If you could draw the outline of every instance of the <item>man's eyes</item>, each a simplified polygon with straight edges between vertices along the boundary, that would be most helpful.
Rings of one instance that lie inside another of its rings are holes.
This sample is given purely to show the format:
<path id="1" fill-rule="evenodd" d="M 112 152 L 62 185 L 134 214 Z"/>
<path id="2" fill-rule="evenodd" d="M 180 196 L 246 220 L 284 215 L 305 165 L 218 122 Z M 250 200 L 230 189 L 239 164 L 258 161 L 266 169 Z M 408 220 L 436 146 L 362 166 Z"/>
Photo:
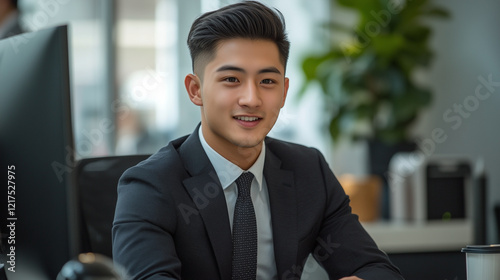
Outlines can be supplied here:
<path id="1" fill-rule="evenodd" d="M 260 83 L 265 84 L 273 84 L 276 82 L 274 80 L 270 79 L 265 79 Z"/>
<path id="2" fill-rule="evenodd" d="M 228 82 L 233 83 L 239 82 L 239 80 L 235 77 L 226 77 L 228 78 L 224 78 L 224 81 Z"/>
<path id="3" fill-rule="evenodd" d="M 238 78 L 234 77 L 226 77 L 222 79 L 224 80 L 222 81 L 230 83 L 236 83 L 240 82 Z M 272 79 L 264 79 L 259 83 L 268 85 L 275 84 L 276 82 L 276 81 Z"/>

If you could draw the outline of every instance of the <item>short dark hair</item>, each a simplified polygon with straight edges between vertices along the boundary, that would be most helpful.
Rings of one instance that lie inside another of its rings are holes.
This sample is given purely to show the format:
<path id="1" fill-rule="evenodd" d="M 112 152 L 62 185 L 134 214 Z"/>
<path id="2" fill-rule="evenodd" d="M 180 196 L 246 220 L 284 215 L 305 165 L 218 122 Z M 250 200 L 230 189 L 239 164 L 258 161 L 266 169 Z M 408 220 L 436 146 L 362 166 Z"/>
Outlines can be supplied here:
<path id="1" fill-rule="evenodd" d="M 271 9 L 263 4 L 255 1 L 246 1 L 226 6 L 214 11 L 208 12 L 200 16 L 194 21 L 188 36 L 187 42 L 191 55 L 193 72 L 195 68 L 195 62 L 202 56 L 204 60 L 210 61 L 214 56 L 217 45 L 221 40 L 237 38 L 260 39 L 269 40 L 273 42 L 277 45 L 280 55 L 280 60 L 286 68 L 289 53 L 290 43 L 287 38 L 285 21 L 283 16 L 279 10 L 275 9 Z"/>

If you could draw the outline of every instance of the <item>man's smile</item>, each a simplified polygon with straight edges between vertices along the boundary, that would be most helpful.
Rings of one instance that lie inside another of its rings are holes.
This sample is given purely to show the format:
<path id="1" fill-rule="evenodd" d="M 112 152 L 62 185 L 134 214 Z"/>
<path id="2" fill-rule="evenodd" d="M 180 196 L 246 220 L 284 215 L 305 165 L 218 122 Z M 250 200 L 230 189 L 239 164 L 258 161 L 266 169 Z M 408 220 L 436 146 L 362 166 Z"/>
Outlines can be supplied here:
<path id="1" fill-rule="evenodd" d="M 262 119 L 262 118 L 250 116 L 236 116 L 232 118 L 243 121 L 250 122 L 256 121 Z"/>

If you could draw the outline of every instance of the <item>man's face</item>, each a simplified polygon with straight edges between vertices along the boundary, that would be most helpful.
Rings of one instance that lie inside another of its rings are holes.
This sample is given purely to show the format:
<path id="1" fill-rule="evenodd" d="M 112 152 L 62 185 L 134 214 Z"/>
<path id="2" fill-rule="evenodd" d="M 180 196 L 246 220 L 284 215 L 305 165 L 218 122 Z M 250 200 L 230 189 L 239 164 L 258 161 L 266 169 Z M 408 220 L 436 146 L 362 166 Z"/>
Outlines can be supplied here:
<path id="1" fill-rule="evenodd" d="M 200 89 L 200 98 L 197 104 L 191 97 L 193 102 L 201 107 L 203 134 L 208 144 L 220 153 L 245 148 L 260 148 L 263 140 L 275 123 L 284 104 L 288 88 L 288 78 L 284 77 L 285 69 L 281 62 L 278 47 L 272 41 L 243 39 L 231 39 L 222 41 L 218 46 L 214 59 L 207 63 L 205 67 Z"/>

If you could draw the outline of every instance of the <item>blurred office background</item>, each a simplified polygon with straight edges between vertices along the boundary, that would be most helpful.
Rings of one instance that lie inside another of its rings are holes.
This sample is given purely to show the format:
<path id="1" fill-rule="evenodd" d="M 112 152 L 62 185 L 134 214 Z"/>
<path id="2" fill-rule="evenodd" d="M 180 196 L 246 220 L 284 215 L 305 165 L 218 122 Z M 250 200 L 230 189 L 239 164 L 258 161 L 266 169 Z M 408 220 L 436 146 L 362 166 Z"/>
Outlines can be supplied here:
<path id="1" fill-rule="evenodd" d="M 202 13 L 236 1 L 198 0 L 148 0 L 144 1 L 124 0 L 49 0 L 45 1 L 31 0 L 21 0 L 19 4 L 22 14 L 24 26 L 30 31 L 59 24 L 69 23 L 71 39 L 72 92 L 74 108 L 74 122 L 77 158 L 117 154 L 152 153 L 172 139 L 191 132 L 199 120 L 199 109 L 191 104 L 185 93 L 183 82 L 184 76 L 191 71 L 191 62 L 186 44 L 186 40 L 192 21 Z M 322 50 L 321 40 L 326 41 L 318 27 L 328 16 L 328 1 L 317 1 L 314 5 L 300 1 L 263 1 L 281 10 L 286 18 L 292 44 L 290 66 L 286 73 L 292 80 L 292 92 L 277 124 L 273 131 L 273 135 L 319 147 L 329 146 L 327 136 L 320 133 L 321 120 L 317 110 L 308 110 L 307 106 L 318 107 L 313 98 L 297 102 L 296 94 L 302 79 L 300 63 L 305 53 L 315 49 Z"/>
<path id="2" fill-rule="evenodd" d="M 29 30 L 36 30 L 60 24 L 69 24 L 71 39 L 72 95 L 74 131 L 76 145 L 75 154 L 77 159 L 97 156 L 153 153 L 172 139 L 190 133 L 199 121 L 199 109 L 191 104 L 185 93 L 182 78 L 191 71 L 191 63 L 186 43 L 186 38 L 192 21 L 202 13 L 237 1 L 217 0 L 19 0 L 24 26 Z M 422 114 L 413 130 L 414 135 L 422 139 L 431 138 L 433 129 L 441 128 L 447 136 L 445 142 L 435 144 L 435 154 L 461 154 L 473 160 L 482 159 L 488 176 L 487 213 L 487 243 L 499 242 L 493 212 L 494 205 L 500 201 L 500 59 L 500 16 L 500 2 L 496 0 L 484 0 L 474 1 L 460 0 L 456 1 L 435 1 L 450 12 L 451 18 L 447 20 L 428 20 L 434 32 L 430 43 L 436 55 L 430 70 L 420 73 L 420 79 L 434 90 L 434 102 Z M 297 93 L 304 79 L 301 63 L 304 56 L 315 51 L 322 52 L 330 37 L 319 25 L 333 17 L 353 23 L 352 15 L 332 6 L 329 0 L 267 0 L 262 2 L 279 9 L 285 17 L 292 46 L 287 74 L 291 81 L 288 100 L 271 135 L 275 137 L 316 147 L 325 154 L 336 174 L 350 173 L 365 175 L 366 147 L 361 143 L 340 142 L 333 145 L 327 132 L 319 87 L 311 86 L 305 98 L 297 99 Z M 462 104 L 466 110 L 464 114 L 454 113 L 455 120 L 452 124 L 444 119 L 443 114 L 455 108 L 455 104 Z M 491 92 L 487 99 L 474 102 L 473 98 L 479 85 L 483 85 L 482 93 Z"/>

